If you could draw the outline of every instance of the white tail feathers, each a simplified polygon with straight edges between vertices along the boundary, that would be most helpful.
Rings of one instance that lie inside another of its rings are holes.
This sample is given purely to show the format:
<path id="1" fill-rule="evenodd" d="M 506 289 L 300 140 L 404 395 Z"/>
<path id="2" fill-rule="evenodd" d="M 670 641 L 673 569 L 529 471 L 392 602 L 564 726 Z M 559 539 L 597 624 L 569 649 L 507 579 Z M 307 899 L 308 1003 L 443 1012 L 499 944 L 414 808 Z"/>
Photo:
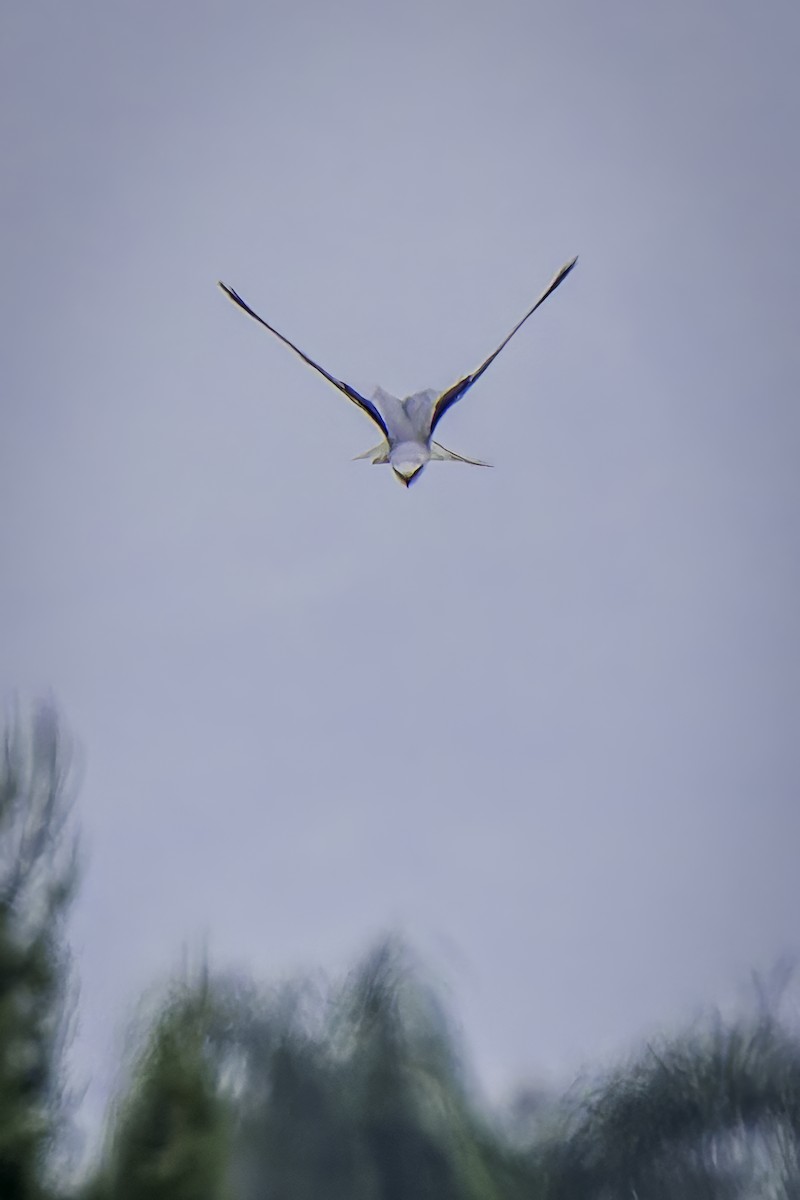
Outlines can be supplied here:
<path id="1" fill-rule="evenodd" d="M 451 461 L 483 467 L 490 467 L 493 465 L 481 460 L 473 460 L 449 450 L 437 442 L 431 442 L 431 461 Z M 385 440 L 377 445 L 354 457 L 353 461 L 371 459 L 373 465 L 385 464 L 389 462 L 390 447 Z"/>
<path id="2" fill-rule="evenodd" d="M 354 457 L 353 461 L 371 458 L 373 465 L 389 463 L 389 445 L 384 439 L 381 443 Z"/>
<path id="3" fill-rule="evenodd" d="M 470 465 L 485 467 L 490 467 L 493 465 L 480 460 L 473 460 L 460 455 L 447 449 L 437 442 L 431 442 L 431 461 L 455 461 Z"/>

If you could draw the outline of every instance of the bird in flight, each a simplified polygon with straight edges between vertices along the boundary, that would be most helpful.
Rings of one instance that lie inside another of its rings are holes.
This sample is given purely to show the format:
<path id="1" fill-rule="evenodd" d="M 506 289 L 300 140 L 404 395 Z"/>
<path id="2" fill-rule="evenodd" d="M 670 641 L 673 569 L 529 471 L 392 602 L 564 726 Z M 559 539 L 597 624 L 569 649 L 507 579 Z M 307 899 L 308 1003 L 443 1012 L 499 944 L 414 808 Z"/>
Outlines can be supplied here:
<path id="1" fill-rule="evenodd" d="M 371 399 L 364 397 L 350 385 L 332 375 L 258 315 L 233 289 L 220 281 L 219 286 L 232 301 L 286 345 L 363 411 L 381 431 L 382 441 L 356 458 L 372 458 L 373 464 L 390 464 L 396 477 L 407 488 L 429 461 L 453 461 L 479 466 L 489 466 L 483 462 L 466 458 L 447 449 L 433 439 L 433 433 L 446 412 L 473 386 L 524 323 L 563 281 L 576 264 L 577 256 L 559 270 L 533 305 L 495 350 L 472 372 L 464 376 L 442 393 L 432 388 L 399 400 L 379 387 L 375 389 Z"/>

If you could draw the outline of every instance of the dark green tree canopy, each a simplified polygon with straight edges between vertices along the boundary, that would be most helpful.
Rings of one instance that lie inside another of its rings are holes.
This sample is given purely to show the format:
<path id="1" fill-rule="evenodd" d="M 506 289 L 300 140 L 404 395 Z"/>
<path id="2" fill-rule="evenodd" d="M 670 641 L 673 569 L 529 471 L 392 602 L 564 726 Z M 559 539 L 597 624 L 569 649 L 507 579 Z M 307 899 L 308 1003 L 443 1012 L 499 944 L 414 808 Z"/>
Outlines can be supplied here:
<path id="1" fill-rule="evenodd" d="M 50 1160 L 64 1125 L 66 1088 L 63 1075 L 63 1052 L 69 1025 L 69 959 L 62 926 L 77 880 L 75 840 L 69 829 L 72 753 L 51 706 L 40 706 L 27 726 L 18 718 L 5 734 L 0 771 L 0 1197 L 4 1200 L 25 1200 L 46 1195 Z"/>

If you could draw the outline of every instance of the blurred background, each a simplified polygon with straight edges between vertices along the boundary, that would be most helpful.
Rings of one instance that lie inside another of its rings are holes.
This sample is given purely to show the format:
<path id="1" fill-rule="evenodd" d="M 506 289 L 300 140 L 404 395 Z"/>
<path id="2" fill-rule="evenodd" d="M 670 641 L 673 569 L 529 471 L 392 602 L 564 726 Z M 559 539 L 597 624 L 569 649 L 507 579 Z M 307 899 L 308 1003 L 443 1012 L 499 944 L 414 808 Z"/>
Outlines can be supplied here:
<path id="1" fill-rule="evenodd" d="M 506 1096 L 528 1079 L 559 1084 L 710 1003 L 733 1004 L 746 978 L 796 948 L 799 714 L 797 300 L 798 86 L 793 55 L 800 23 L 794 5 L 521 3 L 159 4 L 113 7 L 86 0 L 24 7 L 5 15 L 0 70 L 3 151 L 2 436 L 0 440 L 0 671 L 4 700 L 54 694 L 85 757 L 78 807 L 86 864 L 68 929 L 81 989 L 70 1071 L 87 1085 L 80 1121 L 96 1129 L 112 1092 L 132 1002 L 182 955 L 273 980 L 353 962 L 388 931 L 399 931 L 433 968 L 488 1097 Z M 377 383 L 397 394 L 449 384 L 484 358 L 574 253 L 580 264 L 439 429 L 446 446 L 493 463 L 493 472 L 435 463 L 407 493 L 386 469 L 349 461 L 377 439 L 369 421 L 220 295 L 219 277 L 335 374 L 363 390 Z"/>

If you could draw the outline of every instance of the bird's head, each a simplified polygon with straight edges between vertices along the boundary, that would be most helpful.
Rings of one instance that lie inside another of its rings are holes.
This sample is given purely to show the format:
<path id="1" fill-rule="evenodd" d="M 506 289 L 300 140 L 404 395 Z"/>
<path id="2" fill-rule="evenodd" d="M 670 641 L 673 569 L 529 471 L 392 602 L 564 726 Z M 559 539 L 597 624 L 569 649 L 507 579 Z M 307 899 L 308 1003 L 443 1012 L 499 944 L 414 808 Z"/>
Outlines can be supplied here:
<path id="1" fill-rule="evenodd" d="M 421 472 L 423 468 L 422 464 L 417 465 L 409 464 L 403 464 L 400 466 L 393 466 L 394 473 L 396 477 L 404 486 L 408 487 L 411 483 Z"/>
<path id="2" fill-rule="evenodd" d="M 408 442 L 395 447 L 390 454 L 390 462 L 396 478 L 407 488 L 420 473 L 430 458 L 429 452 L 425 446 L 412 442 Z"/>

